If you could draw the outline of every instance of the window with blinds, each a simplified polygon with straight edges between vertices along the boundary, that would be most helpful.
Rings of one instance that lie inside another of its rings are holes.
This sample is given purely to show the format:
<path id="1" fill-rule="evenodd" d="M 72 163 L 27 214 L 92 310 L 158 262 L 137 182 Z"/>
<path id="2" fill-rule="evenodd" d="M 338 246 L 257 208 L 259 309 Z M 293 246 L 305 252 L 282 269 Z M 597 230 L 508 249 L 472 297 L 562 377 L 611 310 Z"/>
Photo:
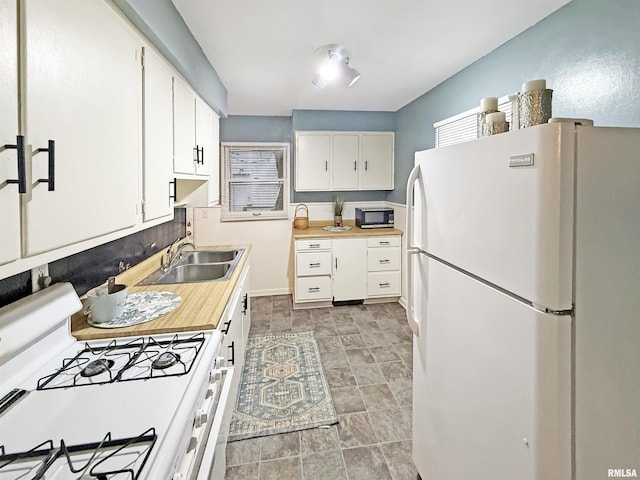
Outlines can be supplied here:
<path id="1" fill-rule="evenodd" d="M 435 131 L 435 146 L 436 148 L 468 141 L 478 138 L 477 129 L 477 115 L 479 112 L 479 107 L 472 109 L 433 124 Z M 506 113 L 506 122 L 511 122 L 512 104 L 508 96 L 504 96 L 498 99 L 498 110 Z"/>
<path id="2" fill-rule="evenodd" d="M 289 145 L 285 143 L 222 143 L 222 217 L 222 221 L 255 220 L 281 218 L 288 218 L 288 185 Z"/>

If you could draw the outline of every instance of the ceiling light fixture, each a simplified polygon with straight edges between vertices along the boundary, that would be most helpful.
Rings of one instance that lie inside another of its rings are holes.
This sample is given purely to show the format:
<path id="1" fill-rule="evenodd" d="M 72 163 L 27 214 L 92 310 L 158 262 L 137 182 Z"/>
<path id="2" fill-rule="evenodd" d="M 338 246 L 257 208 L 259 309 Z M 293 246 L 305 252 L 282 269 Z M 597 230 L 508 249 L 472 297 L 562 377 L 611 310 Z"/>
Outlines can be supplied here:
<path id="1" fill-rule="evenodd" d="M 312 82 L 318 88 L 323 89 L 332 81 L 341 75 L 347 87 L 351 87 L 360 77 L 360 73 L 356 69 L 349 67 L 349 53 L 347 49 L 339 45 L 328 45 L 319 48 L 315 52 L 326 52 L 327 57 L 322 61 L 315 76 L 313 77 Z"/>

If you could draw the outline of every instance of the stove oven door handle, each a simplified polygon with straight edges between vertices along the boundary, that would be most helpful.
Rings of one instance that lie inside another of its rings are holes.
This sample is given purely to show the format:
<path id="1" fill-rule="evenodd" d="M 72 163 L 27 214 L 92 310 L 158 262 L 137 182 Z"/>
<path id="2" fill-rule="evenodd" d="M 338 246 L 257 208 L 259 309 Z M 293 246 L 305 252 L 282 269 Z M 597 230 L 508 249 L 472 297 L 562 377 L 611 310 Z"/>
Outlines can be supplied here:
<path id="1" fill-rule="evenodd" d="M 201 460 L 197 467 L 197 473 L 196 480 L 223 480 L 225 473 L 225 453 L 231 418 L 233 411 L 234 396 L 231 391 L 234 377 L 236 370 L 232 367 L 220 368 L 224 378 L 221 390 L 212 420 L 211 428 L 205 440 L 206 444 Z"/>

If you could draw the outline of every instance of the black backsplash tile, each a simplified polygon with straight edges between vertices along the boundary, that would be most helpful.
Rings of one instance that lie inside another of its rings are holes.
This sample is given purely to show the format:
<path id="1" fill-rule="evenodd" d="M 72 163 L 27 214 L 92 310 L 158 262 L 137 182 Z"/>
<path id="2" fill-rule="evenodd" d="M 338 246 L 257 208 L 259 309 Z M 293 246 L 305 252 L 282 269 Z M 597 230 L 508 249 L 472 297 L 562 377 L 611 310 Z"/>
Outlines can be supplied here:
<path id="1" fill-rule="evenodd" d="M 31 272 L 27 271 L 7 278 L 0 281 L 0 307 L 4 306 L 30 294 L 32 289 L 31 284 Z"/>
<path id="2" fill-rule="evenodd" d="M 52 279 L 52 283 L 63 282 L 68 282 L 72 283 L 78 295 L 83 295 L 88 290 L 105 282 L 109 276 L 114 276 L 118 274 L 120 261 L 125 266 L 131 267 L 139 263 L 177 240 L 186 236 L 186 208 L 175 208 L 173 220 L 144 230 L 53 262 L 49 264 L 49 274 Z M 0 281 L 0 307 L 10 303 L 31 293 L 31 275 L 29 271 Z"/>

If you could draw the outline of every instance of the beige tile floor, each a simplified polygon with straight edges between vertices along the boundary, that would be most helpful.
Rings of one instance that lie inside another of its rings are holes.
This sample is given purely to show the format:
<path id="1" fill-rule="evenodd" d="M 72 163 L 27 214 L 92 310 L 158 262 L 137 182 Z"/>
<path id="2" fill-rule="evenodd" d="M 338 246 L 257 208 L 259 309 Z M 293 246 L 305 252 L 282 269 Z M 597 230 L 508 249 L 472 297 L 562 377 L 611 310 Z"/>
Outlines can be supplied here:
<path id="1" fill-rule="evenodd" d="M 226 480 L 247 479 L 314 480 L 414 480 L 418 477 L 411 457 L 412 362 L 412 339 L 403 308 L 396 303 L 293 310 L 290 295 L 252 298 L 252 327 L 249 335 L 314 329 L 324 367 L 340 422 L 328 428 L 318 428 L 228 443 Z"/>

